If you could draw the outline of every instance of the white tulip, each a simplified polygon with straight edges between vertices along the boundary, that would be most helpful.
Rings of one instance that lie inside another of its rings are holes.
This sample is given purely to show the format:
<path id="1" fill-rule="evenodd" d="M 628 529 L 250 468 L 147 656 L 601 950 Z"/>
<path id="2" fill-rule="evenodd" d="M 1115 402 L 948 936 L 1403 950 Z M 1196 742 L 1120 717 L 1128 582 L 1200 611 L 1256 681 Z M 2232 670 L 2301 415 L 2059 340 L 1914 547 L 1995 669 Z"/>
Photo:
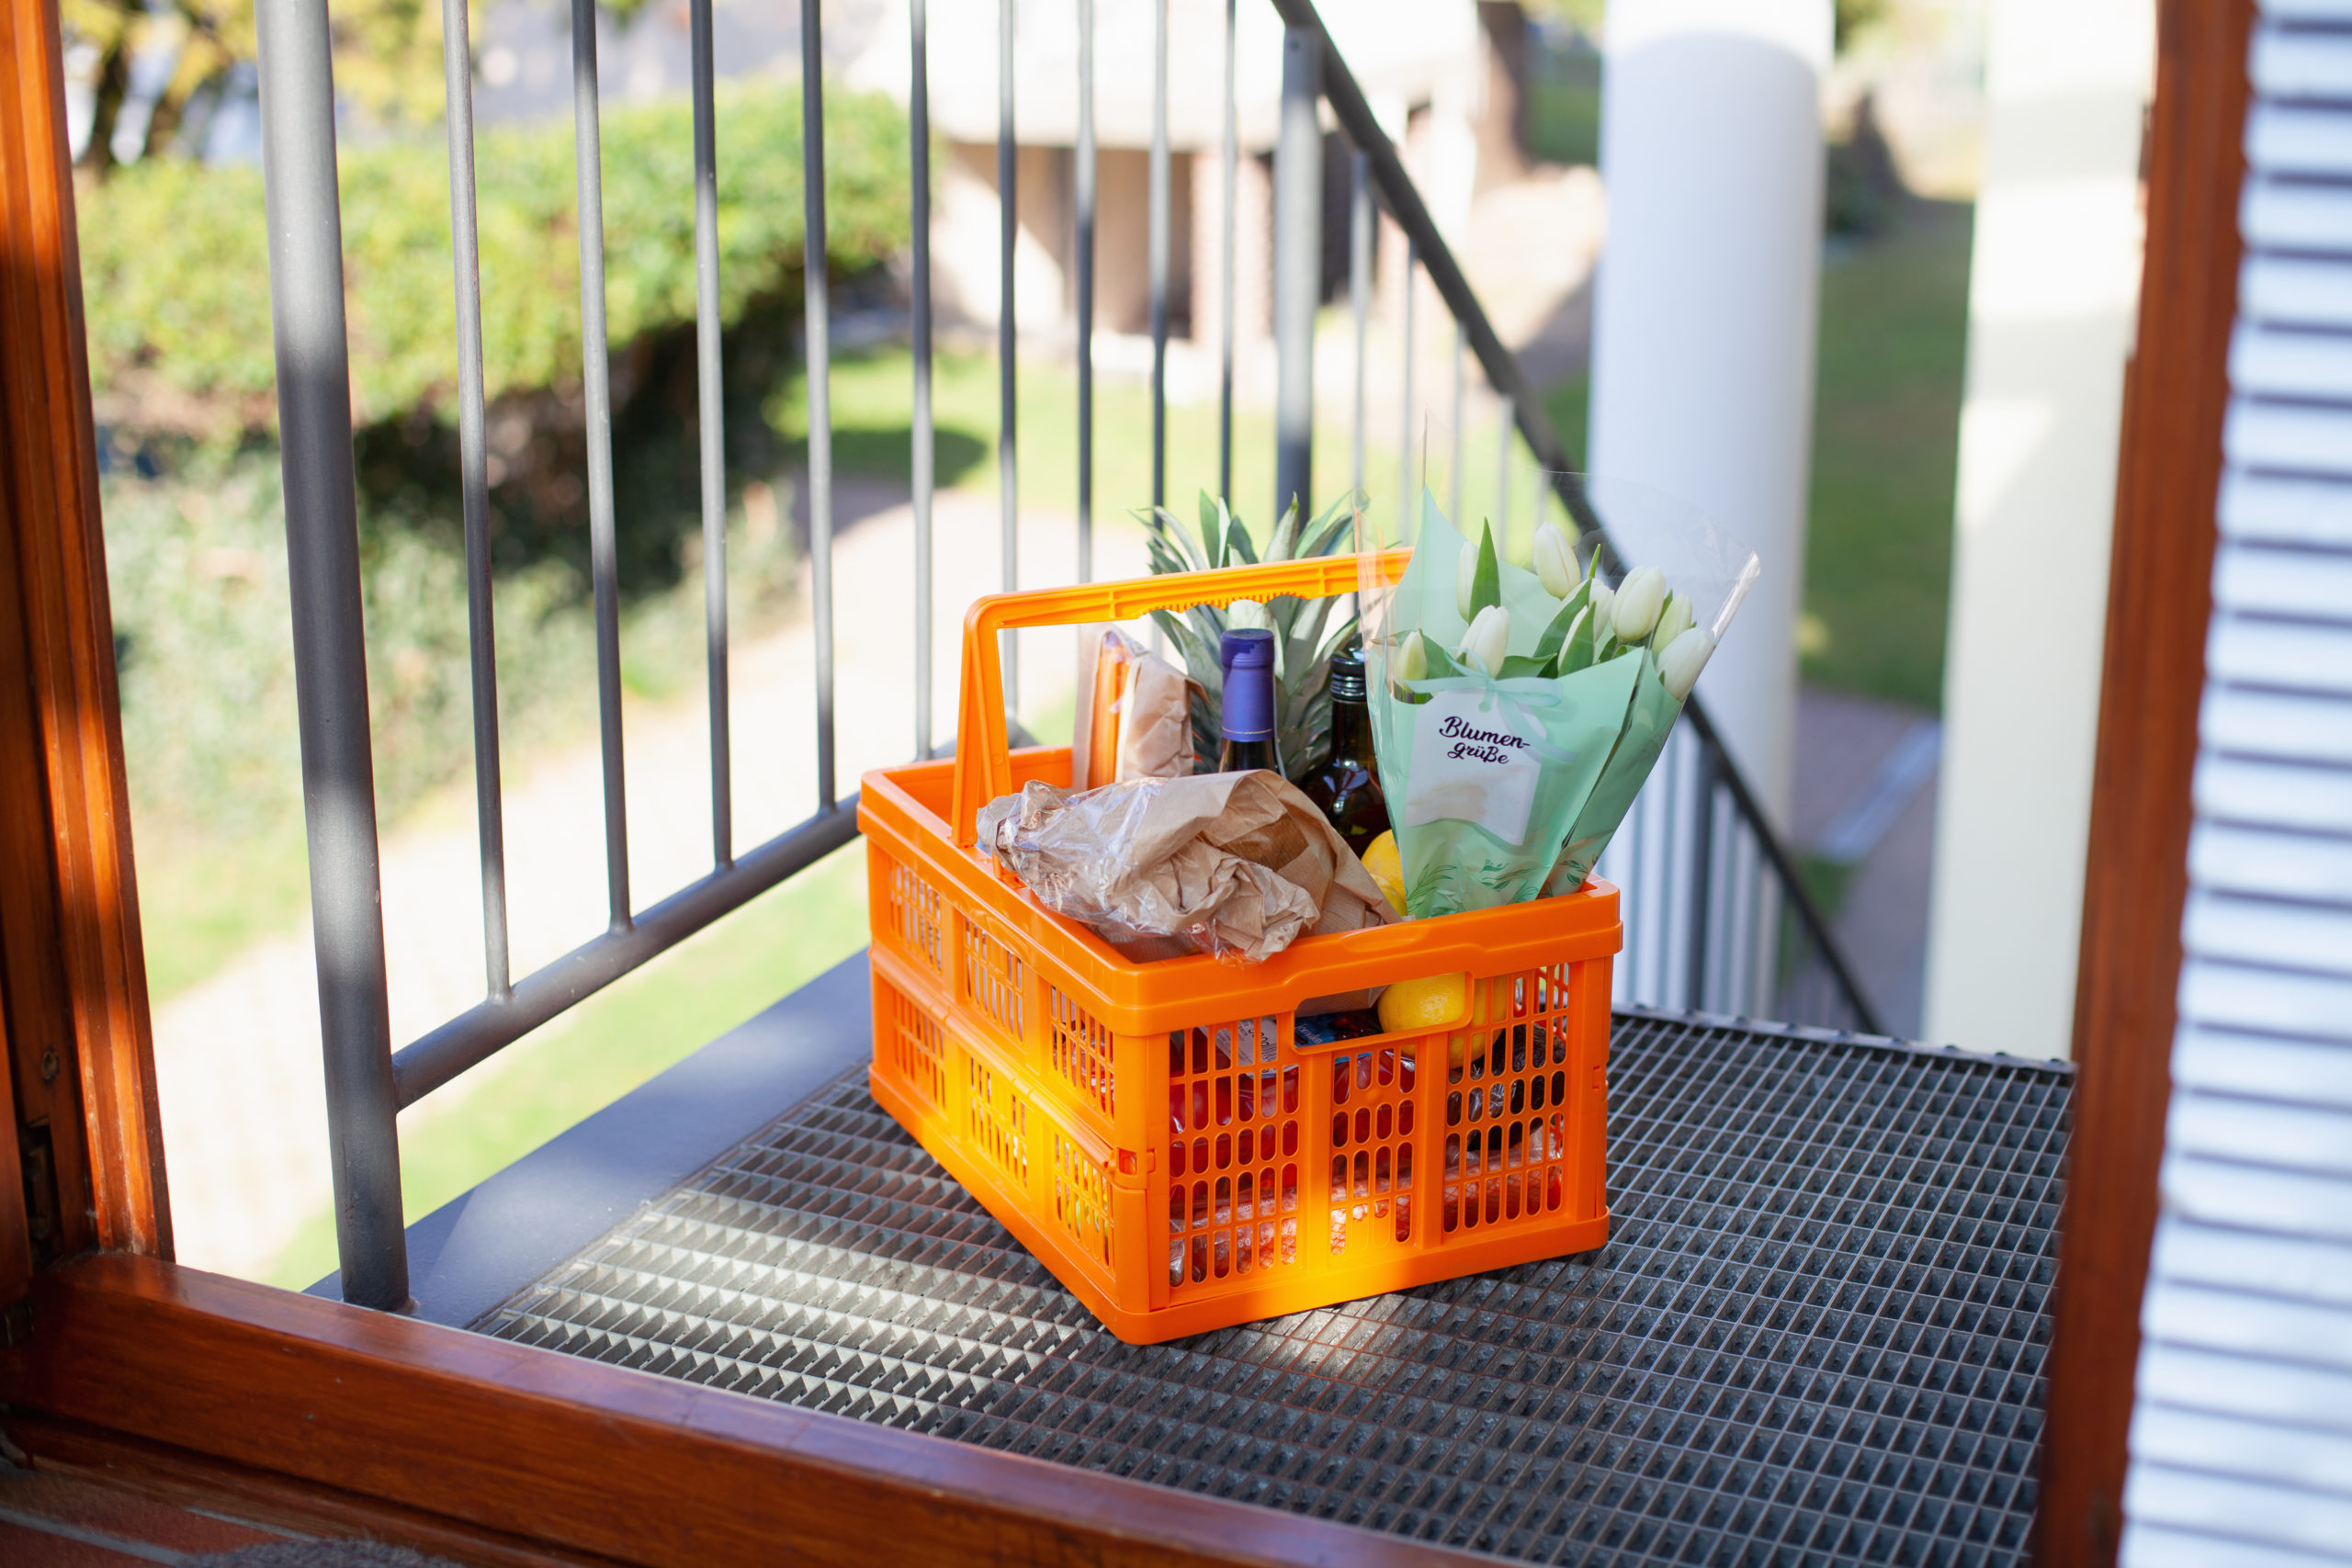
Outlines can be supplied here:
<path id="1" fill-rule="evenodd" d="M 1428 660 L 1421 633 L 1416 631 L 1408 635 L 1402 643 L 1396 660 L 1396 673 L 1398 679 L 1408 681 L 1425 679 L 1428 672 Z"/>
<path id="2" fill-rule="evenodd" d="M 1582 580 L 1582 574 L 1577 567 L 1572 543 L 1556 525 L 1547 522 L 1536 531 L 1533 543 L 1533 562 L 1535 570 L 1544 590 L 1555 598 L 1566 599 Z"/>
<path id="3" fill-rule="evenodd" d="M 1658 656 L 1658 672 L 1662 683 L 1679 702 L 1687 698 L 1716 647 L 1715 639 L 1706 632 L 1694 626 L 1684 630 L 1672 640 Z"/>
<path id="4" fill-rule="evenodd" d="M 1653 635 L 1653 646 L 1662 649 L 1671 644 L 1679 634 L 1694 626 L 1695 618 L 1688 594 L 1678 592 L 1670 594 L 1660 613 Z"/>
<path id="5" fill-rule="evenodd" d="M 1649 635 L 1657 621 L 1667 589 L 1662 573 L 1657 568 L 1644 567 L 1628 574 L 1616 594 L 1614 627 L 1618 638 L 1626 644 L 1637 643 Z"/>
<path id="6" fill-rule="evenodd" d="M 1498 604 L 1481 610 L 1468 629 L 1462 649 L 1464 658 L 1479 666 L 1491 677 L 1498 674 L 1506 655 L 1510 628 L 1509 610 Z"/>
<path id="7" fill-rule="evenodd" d="M 1591 583 L 1589 603 L 1592 613 L 1592 624 L 1597 637 L 1607 634 L 1613 623 L 1615 592 L 1596 575 Z"/>
<path id="8" fill-rule="evenodd" d="M 1476 541 L 1468 541 L 1462 547 L 1457 564 L 1457 607 L 1462 617 L 1466 621 L 1472 617 L 1472 597 L 1480 548 Z"/>

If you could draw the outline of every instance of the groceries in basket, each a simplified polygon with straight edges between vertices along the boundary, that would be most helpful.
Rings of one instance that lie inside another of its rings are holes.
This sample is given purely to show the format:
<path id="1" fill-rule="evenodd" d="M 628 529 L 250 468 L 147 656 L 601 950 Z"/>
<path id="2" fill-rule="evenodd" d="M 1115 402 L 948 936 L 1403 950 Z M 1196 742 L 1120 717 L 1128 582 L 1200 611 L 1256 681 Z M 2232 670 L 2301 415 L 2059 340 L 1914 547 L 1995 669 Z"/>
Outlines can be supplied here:
<path id="1" fill-rule="evenodd" d="M 1352 931 L 1396 919 L 1358 860 L 1307 798 L 1274 773 L 1261 771 L 1137 781 L 1081 793 L 1032 781 L 1020 794 L 993 800 L 979 812 L 976 841 L 1052 910 L 1091 926 L 1130 957 L 1150 960 L 1200 951 L 1242 962 L 1262 961 L 1303 934 Z"/>
<path id="2" fill-rule="evenodd" d="M 1590 483 L 1604 519 L 1634 524 L 1648 561 L 1612 586 L 1600 575 L 1597 539 L 1579 563 L 1579 542 L 1551 523 L 1536 530 L 1528 568 L 1502 559 L 1490 526 L 1465 541 L 1425 493 L 1419 536 L 1408 567 L 1394 585 L 1369 548 L 1359 558 L 1373 734 L 1395 832 L 1407 914 L 1416 919 L 1504 905 L 1580 886 L 1656 762 L 1682 705 L 1758 571 L 1757 558 L 1692 512 L 1647 491 Z"/>
<path id="3" fill-rule="evenodd" d="M 1089 788 L 1142 778 L 1188 776 L 1195 770 L 1190 713 L 1200 694 L 1195 683 L 1114 626 L 1086 643 L 1079 684 L 1085 705 L 1072 734 L 1072 786 Z"/>
<path id="4" fill-rule="evenodd" d="M 1250 697 L 1227 719 L 1225 688 L 1277 673 L 1248 636 L 1212 669 L 1225 701 L 1204 756 L 1244 761 L 1261 739 L 1311 786 L 1329 773 L 1347 788 L 1299 790 L 1271 769 L 1117 781 L 1115 723 L 1080 773 L 1065 752 L 1013 749 L 1006 732 L 1000 639 L 1014 627 L 1103 626 L 1148 609 L 1235 602 L 1346 603 L 1358 566 L 1351 554 L 1150 581 L 1042 590 L 983 600 L 967 616 L 956 756 L 865 774 L 858 804 L 870 874 L 875 1098 L 1077 1297 L 1125 1340 L 1150 1343 L 1601 1246 L 1609 1235 L 1605 1083 L 1611 962 L 1623 941 L 1616 889 L 1593 882 L 1571 895 L 1404 927 L 1331 822 L 1361 782 L 1362 743 L 1325 738 L 1296 755 L 1281 721 L 1252 720 Z M 1039 893 L 1126 927 L 1154 898 L 1174 906 L 1141 917 L 1197 937 L 1159 939 L 1190 954 L 1148 964 L 1086 936 Z M 1352 917 L 1362 926 L 1295 941 L 1261 964 L 1217 962 L 1199 948 L 1271 946 L 1277 919 L 1301 938 Z M 1097 851 L 1109 840 L 1163 849 L 1118 865 Z M 1193 895 L 1219 880 L 1246 893 L 1204 911 Z M 1130 691 L 1117 668 L 1080 690 Z M 1141 650 L 1114 645 L 1114 665 Z"/>
<path id="5" fill-rule="evenodd" d="M 1757 558 L 1687 510 L 1644 491 L 1611 491 L 1611 509 L 1634 523 L 1656 559 L 1610 584 L 1598 556 L 1554 523 L 1536 529 L 1526 567 L 1503 558 L 1490 526 L 1465 541 L 1425 495 L 1419 540 L 1400 577 L 1360 539 L 1358 590 L 1370 638 L 1358 648 L 1353 616 L 1329 631 L 1336 598 L 1288 597 L 1157 615 L 1191 670 L 1189 678 L 1115 628 L 1097 634 L 1082 687 L 1069 789 L 1036 781 L 979 812 L 977 842 L 1048 908 L 1091 926 L 1129 958 L 1146 961 L 1203 951 L 1237 962 L 1260 962 L 1303 936 L 1505 905 L 1578 889 L 1647 778 L 1681 706 L 1758 572 Z M 1151 518 L 1155 565 L 1168 570 L 1247 553 L 1247 530 L 1220 505 L 1203 500 L 1203 555 L 1164 511 Z M 1302 528 L 1294 509 L 1277 531 L 1269 553 L 1324 554 L 1350 519 L 1335 507 Z"/>
<path id="6" fill-rule="evenodd" d="M 1220 756 L 1224 637 L 1228 630 L 1263 630 L 1272 636 L 1272 743 L 1291 781 L 1303 784 L 1326 752 L 1332 718 L 1328 703 L 1329 661 L 1355 637 L 1356 622 L 1344 597 L 1283 595 L 1152 612 L 1152 618 L 1200 691 L 1193 707 L 1195 747 L 1205 769 Z M 1295 504 L 1285 511 L 1261 551 L 1244 523 L 1223 502 L 1203 493 L 1198 502 L 1198 538 L 1166 507 L 1135 513 L 1145 526 L 1151 570 L 1156 577 L 1342 555 L 1354 546 L 1354 524 L 1365 497 L 1350 491 L 1306 521 Z"/>
<path id="7" fill-rule="evenodd" d="M 1386 900 L 1319 805 L 1285 780 L 1279 770 L 1272 728 L 1272 633 L 1255 628 L 1226 631 L 1221 647 L 1223 705 L 1218 773 L 1188 776 L 1126 778 L 1091 790 L 1063 789 L 1037 781 L 981 808 L 975 840 L 1054 911 L 1088 924 L 1131 958 L 1154 959 L 1199 951 L 1243 962 L 1263 960 L 1304 933 L 1351 931 L 1395 919 Z M 1080 726 L 1101 732 L 1089 715 Z"/>

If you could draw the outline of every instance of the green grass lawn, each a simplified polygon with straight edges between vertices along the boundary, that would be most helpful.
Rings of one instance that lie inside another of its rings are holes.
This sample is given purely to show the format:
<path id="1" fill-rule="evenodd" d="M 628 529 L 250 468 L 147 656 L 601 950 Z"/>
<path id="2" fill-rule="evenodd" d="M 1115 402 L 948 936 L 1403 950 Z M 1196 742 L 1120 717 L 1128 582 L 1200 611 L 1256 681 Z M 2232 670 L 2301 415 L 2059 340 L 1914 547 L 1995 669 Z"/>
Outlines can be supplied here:
<path id="1" fill-rule="evenodd" d="M 865 847 L 854 842 L 571 1010 L 401 1117 L 403 1206 L 412 1222 L 432 1212 L 865 946 L 867 927 Z M 332 1270 L 336 1261 L 332 1211 L 323 1208 L 286 1249 L 266 1277 L 268 1283 L 302 1289 Z"/>
<path id="2" fill-rule="evenodd" d="M 151 1003 L 155 1006 L 214 974 L 251 944 L 286 931 L 305 910 L 309 893 L 307 852 L 302 822 L 295 818 L 232 842 L 216 842 L 166 833 L 133 818 L 133 840 L 141 930 Z"/>
<path id="3" fill-rule="evenodd" d="M 1532 61 L 1527 90 L 1528 141 L 1536 157 L 1546 162 L 1573 164 L 1593 164 L 1598 163 L 1601 106 L 1602 61 L 1597 52 L 1577 50 L 1550 54 L 1538 51 Z"/>
<path id="4" fill-rule="evenodd" d="M 1960 415 L 1964 382 L 1972 209 L 1962 204 L 1921 202 L 1893 231 L 1824 269 L 1806 581 L 1803 678 L 1827 687 L 1900 701 L 1931 712 L 1940 706 Z"/>
<path id="5" fill-rule="evenodd" d="M 839 470 L 908 479 L 911 356 L 904 348 L 889 347 L 836 360 L 831 386 L 836 460 Z M 1000 410 L 997 362 L 991 355 L 941 353 L 934 361 L 935 467 L 940 484 L 993 496 L 999 484 L 996 453 Z M 1074 370 L 1051 361 L 1023 361 L 1017 384 L 1018 486 L 1023 504 L 1068 513 L 1077 504 L 1077 394 Z M 1097 380 L 1092 507 L 1098 531 L 1134 527 L 1126 513 L 1151 501 L 1150 396 L 1140 382 Z M 1166 503 L 1190 522 L 1200 491 L 1218 489 L 1218 412 L 1214 400 L 1168 409 Z M 1262 538 L 1273 524 L 1274 432 L 1271 411 L 1243 408 L 1234 417 L 1232 495 L 1236 510 Z M 1316 434 L 1313 511 L 1343 491 L 1351 474 L 1351 434 L 1344 422 L 1325 419 Z M 1476 518 L 1495 510 L 1494 430 L 1480 425 L 1464 433 L 1464 510 Z M 1398 469 L 1392 433 L 1369 432 L 1365 485 L 1375 515 L 1387 516 L 1394 506 Z M 807 418 L 804 388 L 797 381 L 772 400 L 767 417 L 797 454 L 806 447 Z M 1513 479 L 1514 533 L 1532 530 L 1535 480 L 1532 462 L 1523 457 Z M 1442 502 L 1450 495 L 1449 440 L 1438 434 L 1430 480 Z M 1345 331 L 1341 311 L 1327 311 L 1323 331 Z M 1423 377 L 1442 373 L 1423 366 Z"/>
<path id="6" fill-rule="evenodd" d="M 1920 202 L 1890 233 L 1832 260 L 1823 270 L 1802 653 L 1803 679 L 1826 687 L 1894 700 L 1932 712 L 1940 706 L 1960 411 L 1964 380 L 1972 209 L 1962 204 Z M 1545 403 L 1573 458 L 1581 467 L 1586 448 L 1589 386 L 1581 377 L 1550 389 Z"/>

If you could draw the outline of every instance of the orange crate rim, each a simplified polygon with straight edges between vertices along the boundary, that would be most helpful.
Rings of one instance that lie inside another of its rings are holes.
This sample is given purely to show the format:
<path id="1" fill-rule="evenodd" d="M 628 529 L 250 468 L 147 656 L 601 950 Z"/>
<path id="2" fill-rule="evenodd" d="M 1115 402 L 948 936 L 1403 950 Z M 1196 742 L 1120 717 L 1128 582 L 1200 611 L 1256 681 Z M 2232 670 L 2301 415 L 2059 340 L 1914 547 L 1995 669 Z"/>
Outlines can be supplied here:
<path id="1" fill-rule="evenodd" d="M 1611 964 L 1622 943 L 1617 889 L 1595 880 L 1569 897 L 1302 941 L 1261 965 L 1231 965 L 1203 955 L 1139 964 L 1043 907 L 972 845 L 977 809 L 1034 780 L 1068 784 L 1069 748 L 1008 749 L 998 649 L 1003 630 L 1127 621 L 1157 609 L 1348 592 L 1357 587 L 1358 558 L 1343 557 L 984 597 L 967 614 L 956 756 L 865 774 L 858 810 L 868 850 L 876 1099 L 1117 1336 L 1149 1343 L 1598 1246 L 1606 1239 L 1605 1106 Z M 1452 973 L 1470 977 L 1470 1016 L 1445 1027 L 1317 1043 L 1296 1031 L 1303 1004 L 1376 985 Z M 1392 551 L 1379 564 L 1393 581 L 1410 552 Z"/>

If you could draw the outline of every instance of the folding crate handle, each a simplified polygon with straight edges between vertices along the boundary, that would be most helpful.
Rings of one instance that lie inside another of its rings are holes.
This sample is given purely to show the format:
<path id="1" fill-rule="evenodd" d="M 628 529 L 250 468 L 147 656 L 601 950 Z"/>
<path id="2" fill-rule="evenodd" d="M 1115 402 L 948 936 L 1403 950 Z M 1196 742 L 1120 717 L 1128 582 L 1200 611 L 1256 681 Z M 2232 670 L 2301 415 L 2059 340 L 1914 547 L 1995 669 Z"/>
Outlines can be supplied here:
<path id="1" fill-rule="evenodd" d="M 988 596 L 976 600 L 966 615 L 951 826 L 956 844 L 967 848 L 974 842 L 977 813 L 982 805 L 1012 790 L 1000 657 L 1000 632 L 1037 626 L 1129 621 L 1150 612 L 1284 596 L 1328 597 L 1356 590 L 1359 562 L 1352 553 L 1331 557 Z M 1397 548 L 1383 554 L 1380 568 L 1391 581 L 1400 578 L 1412 552 Z"/>

